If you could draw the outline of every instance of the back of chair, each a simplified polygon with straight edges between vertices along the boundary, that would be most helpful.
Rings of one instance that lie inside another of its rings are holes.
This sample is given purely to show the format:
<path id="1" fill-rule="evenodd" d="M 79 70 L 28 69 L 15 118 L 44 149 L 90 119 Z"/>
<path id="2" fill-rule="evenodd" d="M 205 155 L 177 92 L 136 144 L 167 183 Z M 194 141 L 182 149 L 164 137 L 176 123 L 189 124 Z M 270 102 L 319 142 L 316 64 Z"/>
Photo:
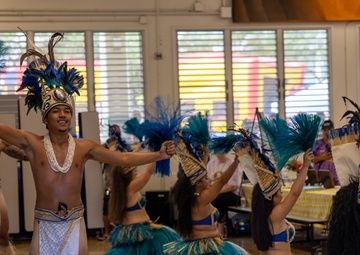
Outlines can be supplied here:
<path id="1" fill-rule="evenodd" d="M 306 185 L 310 185 L 314 186 L 314 185 L 319 183 L 319 179 L 318 175 L 317 170 L 313 169 L 309 169 L 307 174 L 308 178 L 306 181 Z"/>
<path id="2" fill-rule="evenodd" d="M 319 183 L 321 183 L 324 187 L 326 189 L 333 188 L 335 187 L 333 179 L 332 174 L 329 170 L 322 169 L 318 171 Z"/>

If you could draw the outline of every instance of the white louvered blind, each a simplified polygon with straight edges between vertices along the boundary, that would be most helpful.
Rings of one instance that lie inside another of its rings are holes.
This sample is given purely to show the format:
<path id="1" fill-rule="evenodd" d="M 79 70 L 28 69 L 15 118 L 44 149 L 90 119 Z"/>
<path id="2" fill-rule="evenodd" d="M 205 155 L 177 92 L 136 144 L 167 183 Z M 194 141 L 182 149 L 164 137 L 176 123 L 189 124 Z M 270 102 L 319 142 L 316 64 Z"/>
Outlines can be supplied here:
<path id="1" fill-rule="evenodd" d="M 278 113 L 277 108 L 273 108 L 272 104 L 278 102 L 278 79 L 277 40 L 276 31 L 272 30 L 257 30 L 253 31 L 232 31 L 232 64 L 234 103 L 234 121 L 245 128 L 251 128 L 255 113 L 257 108 L 264 116 L 268 117 Z"/>
<path id="2" fill-rule="evenodd" d="M 15 93 L 21 83 L 22 74 L 26 69 L 27 65 L 26 61 L 23 65 L 22 69 L 20 69 L 20 58 L 22 54 L 26 52 L 26 38 L 23 33 L 19 32 L 0 32 L 0 40 L 4 42 L 5 47 L 7 48 L 6 54 L 3 58 L 5 66 L 4 72 L 0 73 L 0 95 L 7 95 L 24 94 L 25 92 Z"/>
<path id="3" fill-rule="evenodd" d="M 328 33 L 327 29 L 301 30 L 236 30 L 230 31 L 231 38 L 223 36 L 225 31 L 177 31 L 178 50 L 179 94 L 181 102 L 187 104 L 182 108 L 203 112 L 209 109 L 211 118 L 211 132 L 218 132 L 226 130 L 227 103 L 229 98 L 233 99 L 234 114 L 233 118 L 235 123 L 246 128 L 252 128 L 256 108 L 266 117 L 274 117 L 278 112 L 282 116 L 290 117 L 300 112 L 317 114 L 323 118 L 329 118 L 330 114 L 329 89 Z M 230 72 L 224 67 L 230 67 L 232 80 L 227 82 L 232 85 L 227 93 L 233 93 L 226 98 L 225 74 Z M 224 45 L 231 45 L 231 58 L 224 58 Z"/>
<path id="4" fill-rule="evenodd" d="M 21 83 L 22 72 L 26 70 L 27 65 L 26 61 L 23 65 L 22 69 L 20 69 L 20 56 L 26 52 L 26 39 L 22 32 L 0 32 L 0 40 L 3 41 L 5 47 L 7 48 L 6 53 L 0 60 L 4 67 L 3 71 L 0 74 L 0 113 L 5 114 L 15 114 L 16 118 L 18 117 L 18 96 L 27 93 L 22 91 L 17 93 L 16 91 Z M 15 123 L 18 125 L 18 122 Z"/>
<path id="5" fill-rule="evenodd" d="M 143 63 L 142 34 L 139 32 L 98 32 L 93 34 L 94 51 L 95 87 L 95 94 L 96 108 L 101 122 L 100 131 L 101 140 L 104 141 L 108 138 L 108 124 L 117 124 L 121 127 L 125 121 L 133 117 L 143 118 L 144 114 L 144 84 Z M 124 138 L 131 142 L 132 137 L 125 134 L 121 134 Z"/>
<path id="6" fill-rule="evenodd" d="M 177 31 L 177 38 L 179 83 L 179 94 L 182 112 L 194 110 L 203 114 L 209 110 L 209 120 L 211 132 L 222 132 L 226 131 L 226 92 L 225 69 L 224 38 L 224 31 Z"/>
<path id="7" fill-rule="evenodd" d="M 329 74 L 328 30 L 323 29 L 315 29 L 313 30 L 284 30 L 283 34 L 284 40 L 285 76 L 285 101 L 286 117 L 290 117 L 300 112 L 316 114 L 323 118 L 330 118 Z"/>
<path id="8" fill-rule="evenodd" d="M 86 70 L 85 47 L 85 32 L 65 32 L 63 40 L 56 44 L 54 51 L 55 59 L 62 64 L 67 61 L 68 65 L 68 69 L 75 68 L 83 75 L 84 79 L 84 85 L 80 91 L 80 97 L 75 92 L 73 95 L 76 104 L 75 111 L 75 118 L 78 124 L 78 113 L 81 112 L 87 111 L 88 107 L 87 106 L 87 91 Z M 36 46 L 41 48 L 44 52 L 48 53 L 48 43 L 50 38 L 53 34 L 53 32 L 36 32 L 34 35 L 34 42 Z M 80 132 L 79 131 L 79 127 L 76 123 L 76 133 Z"/>

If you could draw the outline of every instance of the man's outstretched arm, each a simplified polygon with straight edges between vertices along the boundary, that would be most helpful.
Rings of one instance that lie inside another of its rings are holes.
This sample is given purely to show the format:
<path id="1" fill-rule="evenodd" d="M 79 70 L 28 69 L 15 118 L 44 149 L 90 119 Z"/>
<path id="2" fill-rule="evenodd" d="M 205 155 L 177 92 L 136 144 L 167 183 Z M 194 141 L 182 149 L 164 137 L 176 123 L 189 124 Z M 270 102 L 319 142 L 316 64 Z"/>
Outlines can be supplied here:
<path id="1" fill-rule="evenodd" d="M 9 156 L 16 159 L 28 161 L 28 158 L 24 151 L 19 148 L 8 143 L 0 140 L 0 152 L 3 152 Z"/>

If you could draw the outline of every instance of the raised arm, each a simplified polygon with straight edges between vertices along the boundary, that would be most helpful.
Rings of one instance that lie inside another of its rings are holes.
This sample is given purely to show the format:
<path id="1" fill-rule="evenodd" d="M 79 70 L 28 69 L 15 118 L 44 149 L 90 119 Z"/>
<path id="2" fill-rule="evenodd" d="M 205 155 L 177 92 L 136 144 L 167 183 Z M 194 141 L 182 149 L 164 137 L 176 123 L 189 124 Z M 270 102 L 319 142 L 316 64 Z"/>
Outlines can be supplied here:
<path id="1" fill-rule="evenodd" d="M 239 157 L 235 156 L 234 160 L 227 170 L 223 172 L 219 178 L 215 181 L 213 185 L 211 185 L 208 189 L 203 191 L 198 199 L 199 203 L 204 204 L 208 204 L 212 202 L 218 195 L 223 187 L 229 180 L 234 173 L 237 168 L 239 163 L 237 158 Z"/>
<path id="2" fill-rule="evenodd" d="M 289 213 L 295 204 L 303 189 L 304 185 L 307 175 L 308 169 L 314 157 L 313 153 L 312 153 L 309 148 L 304 154 L 303 159 L 303 165 L 300 170 L 297 177 L 292 186 L 289 193 L 283 201 L 283 202 L 276 206 L 273 210 L 271 214 L 271 217 L 272 221 L 280 221 L 284 219 Z"/>
<path id="3" fill-rule="evenodd" d="M 1 123 L 0 124 L 0 139 L 19 148 L 24 149 L 28 147 L 27 134 L 27 132 L 22 130 L 14 129 L 5 125 Z"/>
<path id="4" fill-rule="evenodd" d="M 134 178 L 130 183 L 128 187 L 128 192 L 130 192 L 134 193 L 138 192 L 142 189 L 143 189 L 150 179 L 154 171 L 156 163 L 151 163 L 147 165 L 145 171 Z"/>
<path id="5" fill-rule="evenodd" d="M 163 143 L 159 151 L 155 152 L 148 152 L 144 153 L 138 152 L 134 152 L 120 153 L 106 149 L 102 146 L 92 141 L 87 140 L 85 146 L 89 148 L 88 154 L 88 158 L 91 159 L 117 166 L 137 166 L 155 162 L 161 160 L 169 159 L 175 152 L 175 146 L 173 141 L 167 141 Z"/>
<path id="6" fill-rule="evenodd" d="M 3 152 L 9 156 L 16 159 L 28 161 L 28 158 L 24 151 L 15 146 L 11 145 L 4 141 L 0 141 L 0 152 Z"/>

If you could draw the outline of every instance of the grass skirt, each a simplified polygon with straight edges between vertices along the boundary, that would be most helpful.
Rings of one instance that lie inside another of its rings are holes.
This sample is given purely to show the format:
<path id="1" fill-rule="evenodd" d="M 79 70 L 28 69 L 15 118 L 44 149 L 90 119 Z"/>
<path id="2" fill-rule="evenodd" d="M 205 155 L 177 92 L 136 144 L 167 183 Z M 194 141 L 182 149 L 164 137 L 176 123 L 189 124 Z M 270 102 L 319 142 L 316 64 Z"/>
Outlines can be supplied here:
<path id="1" fill-rule="evenodd" d="M 164 253 L 168 255 L 189 255 L 187 254 L 196 255 L 221 255 L 219 254 L 228 255 L 247 255 L 248 253 L 242 248 L 228 241 L 224 241 L 219 237 L 214 237 L 216 238 L 211 238 L 192 240 L 176 241 L 169 243 L 164 246 Z"/>
<path id="2" fill-rule="evenodd" d="M 163 245 L 170 242 L 180 240 L 179 235 L 175 231 L 170 228 L 165 226 L 152 223 L 146 224 L 142 224 L 125 225 L 121 225 L 115 228 L 111 233 L 109 237 L 109 241 L 112 247 L 105 255 L 125 254 L 138 255 L 159 255 L 163 254 Z"/>
<path id="3" fill-rule="evenodd" d="M 10 243 L 8 243 L 10 244 L 6 246 L 0 245 L 0 255 L 16 255 L 17 253 L 17 252 L 14 246 Z"/>

